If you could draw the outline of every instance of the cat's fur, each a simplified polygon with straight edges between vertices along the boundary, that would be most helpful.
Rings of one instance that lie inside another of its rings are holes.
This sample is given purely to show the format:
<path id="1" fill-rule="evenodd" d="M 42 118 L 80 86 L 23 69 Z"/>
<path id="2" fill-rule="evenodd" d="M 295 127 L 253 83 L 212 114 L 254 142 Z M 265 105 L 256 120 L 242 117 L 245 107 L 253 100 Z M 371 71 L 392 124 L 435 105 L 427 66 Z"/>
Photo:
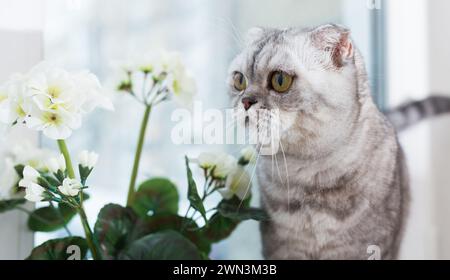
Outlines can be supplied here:
<path id="1" fill-rule="evenodd" d="M 377 108 L 372 99 L 363 59 L 351 40 L 348 30 L 339 26 L 330 24 L 311 29 L 269 29 L 257 28 L 251 29 L 247 47 L 235 58 L 230 67 L 230 89 L 235 108 L 243 115 L 249 115 L 249 123 L 262 121 L 253 118 L 255 110 L 280 109 L 282 131 L 279 151 L 273 156 L 260 156 L 257 165 L 258 182 L 261 188 L 262 205 L 271 218 L 261 224 L 264 257 L 268 259 L 368 259 L 368 246 L 379 246 L 382 259 L 393 259 L 397 257 L 408 210 L 409 191 L 407 170 L 403 153 L 392 125 Z M 276 93 L 268 87 L 270 72 L 281 70 L 296 76 L 292 88 L 285 94 Z M 236 71 L 242 72 L 248 80 L 248 88 L 243 92 L 238 92 L 233 88 L 232 75 Z M 256 98 L 258 102 L 246 112 L 242 107 L 241 99 L 249 96 Z"/>

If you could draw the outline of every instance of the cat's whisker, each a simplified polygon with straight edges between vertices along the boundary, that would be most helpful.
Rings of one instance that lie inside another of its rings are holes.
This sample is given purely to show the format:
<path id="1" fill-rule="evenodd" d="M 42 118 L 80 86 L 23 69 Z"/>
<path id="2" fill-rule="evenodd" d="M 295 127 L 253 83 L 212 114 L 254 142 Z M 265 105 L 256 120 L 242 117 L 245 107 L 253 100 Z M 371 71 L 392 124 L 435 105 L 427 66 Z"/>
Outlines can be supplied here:
<path id="1" fill-rule="evenodd" d="M 244 197 L 247 196 L 247 195 L 250 190 L 251 186 L 251 184 L 253 180 L 257 166 L 260 156 L 262 148 L 262 145 L 258 152 L 257 150 L 257 155 L 251 175 L 249 183 L 248 183 Z M 237 211 L 242 207 L 243 201 L 241 201 L 237 209 Z"/>
<path id="2" fill-rule="evenodd" d="M 290 185 L 289 174 L 288 170 L 287 161 L 283 145 L 280 140 L 279 144 L 282 152 L 282 153 L 284 160 L 286 175 L 286 179 L 288 194 L 288 213 L 290 213 Z"/>

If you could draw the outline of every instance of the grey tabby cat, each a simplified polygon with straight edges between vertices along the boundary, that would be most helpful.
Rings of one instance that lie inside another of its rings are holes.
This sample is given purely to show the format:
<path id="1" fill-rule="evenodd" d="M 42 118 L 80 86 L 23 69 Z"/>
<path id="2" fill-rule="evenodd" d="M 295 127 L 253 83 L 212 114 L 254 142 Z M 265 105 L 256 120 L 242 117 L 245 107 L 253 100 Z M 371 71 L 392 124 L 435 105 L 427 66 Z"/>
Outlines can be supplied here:
<path id="1" fill-rule="evenodd" d="M 377 108 L 372 99 L 363 59 L 359 51 L 353 44 L 348 30 L 340 26 L 329 24 L 310 29 L 275 29 L 255 28 L 249 31 L 247 47 L 235 58 L 230 67 L 229 84 L 234 107 L 250 124 L 255 123 L 257 128 L 266 127 L 271 118 L 270 112 L 266 118 L 257 117 L 256 111 L 279 110 L 281 130 L 280 149 L 273 156 L 260 156 L 257 165 L 258 182 L 261 188 L 262 205 L 271 218 L 261 224 L 264 257 L 268 259 L 368 259 L 368 246 L 377 246 L 382 259 L 393 259 L 397 258 L 408 211 L 409 193 L 408 176 L 402 149 L 397 139 L 395 128 Z M 447 107 L 434 110 L 436 99 L 409 104 L 396 111 L 386 112 L 404 129 L 409 123 L 403 116 L 415 108 L 431 108 L 420 110 L 424 117 L 450 110 L 448 98 L 444 98 Z"/>

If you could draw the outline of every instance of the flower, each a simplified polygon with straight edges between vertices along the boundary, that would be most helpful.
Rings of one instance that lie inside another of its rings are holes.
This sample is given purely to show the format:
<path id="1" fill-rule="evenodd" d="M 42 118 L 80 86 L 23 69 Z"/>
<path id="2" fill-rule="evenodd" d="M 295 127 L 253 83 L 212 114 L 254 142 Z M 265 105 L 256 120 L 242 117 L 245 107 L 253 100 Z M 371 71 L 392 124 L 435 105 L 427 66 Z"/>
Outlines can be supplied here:
<path id="1" fill-rule="evenodd" d="M 230 199 L 234 196 L 236 196 L 241 200 L 245 200 L 250 196 L 251 192 L 250 190 L 251 186 L 251 179 L 247 171 L 241 166 L 237 166 L 227 177 L 225 183 L 225 188 L 220 189 L 218 190 L 224 199 Z"/>
<path id="2" fill-rule="evenodd" d="M 196 84 L 190 73 L 186 68 L 182 61 L 180 54 L 176 52 L 170 52 L 163 50 L 156 50 L 139 56 L 139 58 L 123 63 L 121 68 L 126 75 L 121 80 L 118 89 L 132 94 L 136 96 L 143 102 L 149 105 L 158 103 L 169 98 L 173 98 L 180 106 L 191 107 L 196 90 Z"/>
<path id="3" fill-rule="evenodd" d="M 63 154 L 61 154 L 57 157 L 54 157 L 50 158 L 47 162 L 47 167 L 49 171 L 53 173 L 58 173 L 56 172 L 60 171 L 64 172 L 66 169 L 66 162 Z"/>
<path id="4" fill-rule="evenodd" d="M 19 175 L 15 167 L 18 166 L 29 166 L 36 170 L 46 172 L 47 158 L 52 155 L 51 151 L 41 149 L 34 147 L 29 141 L 24 141 L 17 143 L 9 141 L 3 140 L 0 144 L 0 170 L 0 199 L 11 199 L 23 197 L 23 194 L 17 186 L 20 179 Z"/>
<path id="5" fill-rule="evenodd" d="M 216 162 L 216 155 L 215 153 L 205 152 L 203 153 L 202 153 L 198 156 L 197 160 L 195 160 L 201 168 L 205 169 L 209 169 L 215 166 Z"/>
<path id="6" fill-rule="evenodd" d="M 32 184 L 33 184 L 37 183 L 38 179 L 40 176 L 39 172 L 34 169 L 33 167 L 29 166 L 25 166 L 23 172 L 23 179 L 19 181 L 19 186 L 26 188 Z"/>
<path id="7" fill-rule="evenodd" d="M 31 184 L 27 185 L 25 192 L 25 199 L 32 202 L 39 202 L 44 200 L 45 198 L 45 189 L 41 186 L 35 183 L 29 183 Z"/>
<path id="8" fill-rule="evenodd" d="M 7 124 L 13 125 L 19 123 L 24 123 L 27 127 L 38 131 L 42 131 L 46 136 L 52 139 L 66 139 L 71 135 L 72 131 L 80 127 L 82 122 L 82 116 L 87 113 L 98 107 L 109 109 L 113 109 L 112 103 L 104 94 L 97 77 L 87 71 L 72 73 L 44 62 L 42 62 L 29 71 L 26 75 L 21 76 L 17 75 L 10 78 L 5 84 L 1 86 L 2 96 L 2 100 L 0 104 L 0 120 Z"/>
<path id="9" fill-rule="evenodd" d="M 244 166 L 245 165 L 249 163 L 255 163 L 256 161 L 257 156 L 256 151 L 253 146 L 248 146 L 244 148 L 243 148 L 240 153 L 241 153 L 241 157 L 240 162 L 242 162 Z"/>
<path id="10" fill-rule="evenodd" d="M 29 107 L 25 102 L 25 91 L 23 86 L 24 76 L 17 74 L 12 76 L 4 85 L 0 85 L 0 121 L 6 124 L 17 123 L 24 123 Z"/>
<path id="11" fill-rule="evenodd" d="M 65 178 L 62 185 L 58 187 L 58 189 L 63 195 L 70 196 L 74 196 L 78 195 L 78 194 L 83 187 L 81 183 L 77 180 L 75 179 Z"/>
<path id="12" fill-rule="evenodd" d="M 0 164 L 0 200 L 6 200 L 14 198 L 17 196 L 17 188 L 15 188 L 19 179 L 19 177 L 14 167 L 13 159 L 9 158 L 5 158 L 4 164 Z"/>
<path id="13" fill-rule="evenodd" d="M 236 159 L 232 156 L 228 154 L 221 152 L 215 152 L 213 153 L 207 152 L 200 154 L 197 160 L 196 160 L 200 167 L 204 169 L 212 169 L 212 176 L 217 179 L 225 179 L 230 172 L 236 167 L 237 163 Z"/>
<path id="14" fill-rule="evenodd" d="M 38 148 L 29 141 L 25 141 L 20 143 L 12 145 L 9 152 L 10 156 L 13 160 L 15 165 L 21 165 L 25 166 L 28 165 L 32 167 L 37 170 L 45 172 L 47 167 L 46 164 L 49 158 L 54 156 L 54 152 L 50 150 Z"/>
<path id="15" fill-rule="evenodd" d="M 45 189 L 41 186 L 38 183 L 38 179 L 40 176 L 39 172 L 30 166 L 25 166 L 24 170 L 23 171 L 23 179 L 19 181 L 19 186 L 25 188 L 25 199 L 26 199 L 32 202 L 38 202 L 44 200 Z"/>
<path id="16" fill-rule="evenodd" d="M 86 150 L 85 150 L 81 152 L 78 157 L 79 161 L 79 164 L 83 167 L 90 169 L 94 168 L 98 160 L 98 154 L 94 152 L 89 152 Z"/>

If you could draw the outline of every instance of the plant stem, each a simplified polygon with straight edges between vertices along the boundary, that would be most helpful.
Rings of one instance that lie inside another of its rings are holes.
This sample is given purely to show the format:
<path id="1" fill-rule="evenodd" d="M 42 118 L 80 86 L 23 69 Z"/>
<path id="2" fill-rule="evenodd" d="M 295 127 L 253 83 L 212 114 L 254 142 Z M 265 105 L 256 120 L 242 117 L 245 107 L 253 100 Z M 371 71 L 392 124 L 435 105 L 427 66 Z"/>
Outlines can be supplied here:
<path id="1" fill-rule="evenodd" d="M 62 214 L 59 210 L 59 209 L 56 208 L 52 202 L 51 200 L 49 203 L 53 210 L 59 217 L 59 218 L 63 224 L 63 226 L 65 230 L 69 236 L 72 236 L 72 234 L 68 228 L 66 223 Z"/>
<path id="2" fill-rule="evenodd" d="M 66 165 L 66 169 L 68 173 L 69 178 L 74 179 L 75 177 L 75 173 L 73 168 L 72 163 L 70 156 L 65 140 L 57 140 L 58 146 L 65 159 Z"/>
<path id="3" fill-rule="evenodd" d="M 83 205 L 83 201 L 82 192 L 80 192 L 80 204 L 77 210 L 80 216 L 84 231 L 87 243 L 92 253 L 92 257 L 96 260 L 100 260 L 102 255 L 99 255 L 97 248 L 92 231 L 89 225 L 85 211 Z M 64 140 L 57 140 L 59 148 L 65 159 L 66 164 L 66 168 L 69 178 L 75 179 L 75 173 L 72 164 L 69 152 L 66 144 Z"/>
<path id="4" fill-rule="evenodd" d="M 87 244 L 90 249 L 92 253 L 92 256 L 94 260 L 101 260 L 101 256 L 98 251 L 94 237 L 90 227 L 83 207 L 77 208 L 82 222 L 83 228 L 85 232 Z"/>
<path id="5" fill-rule="evenodd" d="M 141 156 L 144 142 L 145 138 L 146 130 L 152 106 L 150 105 L 146 105 L 146 109 L 142 120 L 139 136 L 137 145 L 131 177 L 129 187 L 127 199 L 127 205 L 128 207 L 131 203 L 135 192 L 135 187 L 139 166 Z"/>

